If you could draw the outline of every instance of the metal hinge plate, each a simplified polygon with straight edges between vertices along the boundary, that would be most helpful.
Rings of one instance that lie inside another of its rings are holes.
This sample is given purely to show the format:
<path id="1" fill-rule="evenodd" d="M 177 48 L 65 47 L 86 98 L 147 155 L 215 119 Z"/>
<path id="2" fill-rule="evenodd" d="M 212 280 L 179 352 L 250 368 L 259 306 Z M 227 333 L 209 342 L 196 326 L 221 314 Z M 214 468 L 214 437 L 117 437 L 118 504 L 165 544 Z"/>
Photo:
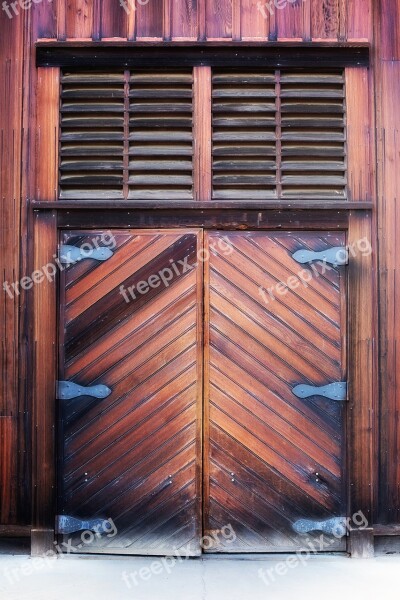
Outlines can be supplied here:
<path id="1" fill-rule="evenodd" d="M 85 259 L 93 259 L 99 261 L 103 261 L 107 260 L 113 256 L 113 252 L 107 247 L 101 247 L 86 249 L 71 245 L 61 245 L 59 248 L 59 259 L 62 264 L 68 264 L 66 265 L 74 264 Z"/>
<path id="2" fill-rule="evenodd" d="M 67 515 L 56 515 L 56 532 L 60 534 L 68 534 L 83 530 L 90 531 L 94 531 L 100 533 L 110 533 L 109 520 L 102 519 L 91 519 L 83 520 Z"/>
<path id="3" fill-rule="evenodd" d="M 316 531 L 320 531 L 328 535 L 334 535 L 337 537 L 342 537 L 346 535 L 347 531 L 347 517 L 335 517 L 330 519 L 321 521 L 304 519 L 301 519 L 295 522 L 292 526 L 295 532 L 304 535 Z"/>
<path id="4" fill-rule="evenodd" d="M 295 396 L 302 399 L 307 398 L 313 396 L 322 396 L 331 400 L 342 402 L 347 400 L 347 382 L 336 382 L 331 384 L 319 387 L 302 384 L 295 386 L 292 391 Z"/>
<path id="5" fill-rule="evenodd" d="M 293 259 L 302 264 L 318 261 L 328 263 L 334 266 L 348 265 L 348 251 L 346 247 L 331 247 L 331 248 L 318 252 L 311 251 L 306 249 L 302 249 L 295 252 L 292 256 Z"/>
<path id="6" fill-rule="evenodd" d="M 93 386 L 89 386 L 85 387 L 69 381 L 57 381 L 57 399 L 61 400 L 77 398 L 83 396 L 90 396 L 96 398 L 101 399 L 105 398 L 110 395 L 112 390 L 106 386 L 101 384 Z"/>

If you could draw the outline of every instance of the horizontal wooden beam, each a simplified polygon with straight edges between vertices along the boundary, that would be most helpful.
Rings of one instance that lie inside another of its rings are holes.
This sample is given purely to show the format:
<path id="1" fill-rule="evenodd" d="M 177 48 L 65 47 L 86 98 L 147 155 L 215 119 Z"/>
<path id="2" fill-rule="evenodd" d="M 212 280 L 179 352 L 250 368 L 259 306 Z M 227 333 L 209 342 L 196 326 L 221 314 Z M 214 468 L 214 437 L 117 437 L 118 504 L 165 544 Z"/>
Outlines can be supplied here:
<path id="1" fill-rule="evenodd" d="M 0 538 L 12 538 L 25 537 L 29 538 L 31 534 L 31 525 L 9 525 L 0 525 Z"/>
<path id="2" fill-rule="evenodd" d="M 369 44 L 364 44 L 316 43 L 276 44 L 269 42 L 250 44 L 232 44 L 228 43 L 212 44 L 195 44 L 164 43 L 152 44 L 73 42 L 38 42 L 36 46 L 36 61 L 38 67 L 85 68 L 152 68 L 200 66 L 246 68 L 266 68 L 270 67 L 325 68 L 364 67 L 369 66 Z"/>
<path id="3" fill-rule="evenodd" d="M 320 211 L 355 210 L 368 210 L 373 208 L 373 203 L 369 202 L 312 201 L 308 200 L 251 202 L 241 201 L 209 201 L 205 202 L 195 201 L 149 201 L 127 200 L 123 201 L 93 200 L 62 200 L 53 202 L 45 201 L 31 201 L 31 207 L 35 210 L 86 210 L 90 209 L 101 210 L 151 209 L 160 210 L 196 210 L 200 209 L 208 211 L 215 210 L 245 209 L 250 210 L 316 210 Z"/>
<path id="4" fill-rule="evenodd" d="M 374 535 L 377 536 L 400 536 L 400 525 L 398 524 L 382 525 L 377 524 L 379 525 L 374 525 Z"/>
<path id="5" fill-rule="evenodd" d="M 331 211 L 305 210 L 301 211 L 281 210 L 248 210 L 244 209 L 218 210 L 199 210 L 187 211 L 166 209 L 162 210 L 145 209 L 141 210 L 94 210 L 89 208 L 85 210 L 66 210 L 58 211 L 57 226 L 64 229 L 83 228 L 158 228 L 195 227 L 208 229 L 251 230 L 266 230 L 277 229 L 300 230 L 304 229 L 315 230 L 346 230 L 348 226 L 348 211 Z"/>

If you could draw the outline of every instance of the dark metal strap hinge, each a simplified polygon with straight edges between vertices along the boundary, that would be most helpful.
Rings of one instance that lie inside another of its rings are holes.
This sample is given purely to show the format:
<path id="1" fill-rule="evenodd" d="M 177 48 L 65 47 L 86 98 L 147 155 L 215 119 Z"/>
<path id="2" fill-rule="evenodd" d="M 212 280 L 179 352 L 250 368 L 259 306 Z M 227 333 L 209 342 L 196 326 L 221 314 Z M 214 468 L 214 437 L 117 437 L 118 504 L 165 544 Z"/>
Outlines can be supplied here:
<path id="1" fill-rule="evenodd" d="M 110 395 L 112 390 L 106 386 L 101 384 L 93 386 L 89 386 L 85 387 L 69 381 L 57 381 L 57 399 L 62 400 L 75 398 L 83 396 L 90 396 L 96 398 L 103 399 Z"/>
<path id="2" fill-rule="evenodd" d="M 347 382 L 336 382 L 328 385 L 323 386 L 319 387 L 302 384 L 295 386 L 292 391 L 295 396 L 302 399 L 307 398 L 313 396 L 322 396 L 332 400 L 341 402 L 346 401 L 347 397 Z"/>
<path id="3" fill-rule="evenodd" d="M 295 522 L 292 526 L 295 532 L 299 534 L 307 534 L 316 531 L 320 531 L 328 535 L 334 535 L 338 537 L 342 537 L 346 535 L 347 529 L 347 521 L 346 517 L 335 517 L 327 520 L 320 521 L 304 519 L 301 519 Z"/>
<path id="4" fill-rule="evenodd" d="M 56 515 L 56 532 L 60 534 L 68 534 L 83 530 L 90 531 L 94 531 L 100 533 L 110 533 L 110 521 L 103 519 L 91 519 L 83 520 L 67 515 Z"/>
<path id="5" fill-rule="evenodd" d="M 328 263 L 334 266 L 348 265 L 348 251 L 346 247 L 331 247 L 331 248 L 318 252 L 311 251 L 306 249 L 301 249 L 292 254 L 293 259 L 302 264 L 318 261 Z"/>
<path id="6" fill-rule="evenodd" d="M 68 264 L 66 265 L 74 264 L 84 259 L 93 259 L 99 261 L 103 261 L 107 260 L 113 256 L 113 252 L 109 248 L 105 247 L 89 248 L 90 249 L 81 248 L 71 245 L 61 245 L 59 249 L 59 259 L 62 264 Z"/>

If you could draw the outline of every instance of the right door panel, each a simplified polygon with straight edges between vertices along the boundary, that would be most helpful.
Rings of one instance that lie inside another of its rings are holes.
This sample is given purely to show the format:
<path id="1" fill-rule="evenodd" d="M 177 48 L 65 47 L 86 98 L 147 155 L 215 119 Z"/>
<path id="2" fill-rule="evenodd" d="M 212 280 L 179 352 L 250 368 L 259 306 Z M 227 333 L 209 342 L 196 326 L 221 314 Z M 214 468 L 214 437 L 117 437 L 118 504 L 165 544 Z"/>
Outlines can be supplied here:
<path id="1" fill-rule="evenodd" d="M 292 389 L 299 384 L 321 386 L 346 380 L 346 291 L 345 266 L 335 267 L 319 261 L 300 265 L 291 255 L 299 249 L 321 251 L 331 247 L 345 246 L 345 234 L 324 232 L 211 232 L 205 237 L 210 254 L 205 273 L 206 306 L 204 517 L 205 534 L 211 534 L 230 523 L 237 538 L 213 547 L 210 551 L 239 552 L 283 552 L 306 548 L 323 533 L 318 528 L 306 535 L 297 534 L 298 523 L 304 520 L 327 521 L 333 517 L 346 517 L 345 444 L 345 402 L 314 396 L 303 399 L 296 397 Z M 346 538 L 327 534 L 322 550 L 345 550 Z"/>

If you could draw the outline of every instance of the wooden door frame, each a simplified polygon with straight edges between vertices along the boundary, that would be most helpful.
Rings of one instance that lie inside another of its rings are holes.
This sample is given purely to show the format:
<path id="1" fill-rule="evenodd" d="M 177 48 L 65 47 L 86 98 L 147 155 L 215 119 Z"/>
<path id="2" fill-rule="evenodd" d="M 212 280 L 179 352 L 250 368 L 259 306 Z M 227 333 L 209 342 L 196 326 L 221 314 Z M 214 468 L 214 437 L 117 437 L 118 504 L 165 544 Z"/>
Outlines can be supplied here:
<path id="1" fill-rule="evenodd" d="M 351 210 L 304 210 L 287 209 L 243 210 L 237 208 L 177 211 L 151 208 L 139 211 L 119 209 L 109 210 L 91 210 L 81 208 L 55 210 L 55 203 L 51 202 L 43 206 L 33 205 L 34 239 L 35 250 L 32 263 L 33 270 L 40 270 L 45 265 L 53 262 L 57 247 L 59 229 L 144 228 L 170 229 L 188 227 L 234 230 L 343 230 L 348 232 L 349 246 L 366 237 L 372 242 L 372 212 L 364 207 L 352 205 Z M 371 554 L 373 539 L 374 472 L 373 468 L 375 447 L 377 382 L 376 355 L 376 321 L 373 317 L 376 306 L 374 255 L 364 256 L 359 253 L 351 258 L 348 270 L 348 358 L 349 405 L 348 434 L 348 482 L 349 516 L 362 511 L 369 523 L 367 528 L 352 527 L 349 536 L 349 552 L 354 556 Z M 55 452 L 55 429 L 56 425 L 55 398 L 57 371 L 57 283 L 44 280 L 33 288 L 33 302 L 34 316 L 32 345 L 33 359 L 33 488 L 32 555 L 38 555 L 54 550 L 55 487 L 56 483 Z"/>
<path id="2" fill-rule="evenodd" d="M 123 201 L 59 201 L 58 196 L 60 66 L 83 66 L 83 57 L 93 67 L 93 44 L 40 43 L 37 50 L 38 84 L 36 123 L 38 134 L 32 142 L 37 156 L 31 218 L 34 237 L 34 251 L 30 261 L 33 272 L 54 261 L 58 238 L 58 229 L 189 228 L 244 230 L 346 230 L 350 245 L 366 236 L 375 250 L 368 258 L 359 254 L 352 258 L 348 271 L 348 376 L 350 394 L 348 431 L 349 515 L 362 511 L 370 524 L 367 529 L 355 528 L 349 534 L 349 550 L 352 556 L 371 555 L 373 540 L 373 509 L 376 502 L 376 468 L 378 403 L 377 330 L 376 217 L 371 199 L 376 198 L 373 90 L 367 46 L 336 44 L 328 49 L 314 43 L 304 50 L 295 45 L 256 44 L 244 51 L 233 44 L 219 48 L 206 46 L 193 49 L 191 43 L 184 50 L 175 44 L 168 51 L 139 45 L 135 50 L 129 45 L 101 44 L 96 55 L 103 66 L 127 65 L 127 51 L 132 65 L 160 65 L 160 55 L 169 67 L 180 57 L 186 61 L 190 53 L 195 70 L 195 85 L 201 88 L 206 102 L 210 102 L 210 84 L 203 57 L 207 53 L 207 64 L 246 66 L 250 55 L 255 56 L 259 66 L 276 65 L 298 67 L 314 66 L 317 59 L 320 67 L 346 67 L 346 99 L 348 123 L 347 156 L 349 201 L 306 200 L 251 202 L 209 202 L 210 176 L 199 155 L 195 155 L 195 179 L 203 194 L 202 198 L 191 202 Z M 45 280 L 32 289 L 33 326 L 30 348 L 33 358 L 32 447 L 32 553 L 37 555 L 54 548 L 55 485 L 55 391 L 57 372 L 57 292 L 55 283 Z M 209 120 L 204 120 L 197 104 L 194 119 L 198 137 L 210 127 Z M 327 63 L 321 62 L 321 51 Z"/>

